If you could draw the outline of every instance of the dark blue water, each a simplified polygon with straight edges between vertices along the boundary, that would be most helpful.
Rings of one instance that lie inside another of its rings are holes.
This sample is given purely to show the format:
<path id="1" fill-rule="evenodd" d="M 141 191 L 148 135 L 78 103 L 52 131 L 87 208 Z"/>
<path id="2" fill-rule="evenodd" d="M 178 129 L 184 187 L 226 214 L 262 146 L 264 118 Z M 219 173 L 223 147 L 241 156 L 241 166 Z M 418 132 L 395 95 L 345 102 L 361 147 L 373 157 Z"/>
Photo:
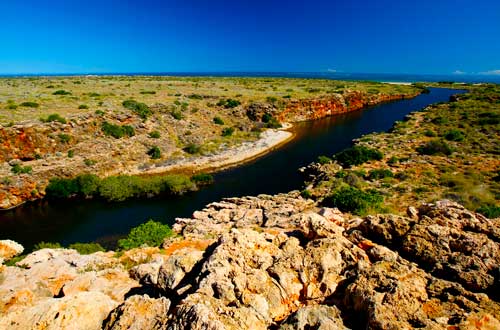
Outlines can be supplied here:
<path id="1" fill-rule="evenodd" d="M 215 184 L 193 193 L 178 197 L 165 197 L 153 199 L 134 200 L 118 203 L 109 203 L 93 200 L 88 201 L 42 202 L 26 204 L 10 211 L 0 213 L 0 238 L 14 239 L 29 248 L 38 241 L 56 241 L 65 244 L 76 242 L 98 241 L 105 244 L 112 242 L 118 237 L 127 233 L 133 227 L 151 218 L 171 224 L 176 217 L 188 217 L 196 210 L 211 202 L 219 200 L 224 197 L 278 193 L 302 188 L 302 180 L 297 169 L 316 160 L 319 155 L 331 155 L 351 145 L 352 140 L 368 133 L 388 130 L 396 120 L 401 120 L 409 113 L 423 108 L 430 104 L 449 100 L 450 95 L 460 93 L 462 91 L 432 88 L 430 94 L 423 94 L 413 99 L 388 103 L 346 114 L 309 122 L 301 123 L 296 126 L 297 138 L 283 147 L 249 164 L 222 172 L 215 175 Z"/>
<path id="2" fill-rule="evenodd" d="M 463 83 L 500 83 L 500 75 L 490 74 L 422 74 L 394 73 L 363 73 L 331 72 L 326 71 L 324 72 L 147 72 L 113 73 L 114 72 L 96 74 L 90 73 L 58 74 L 48 74 L 0 75 L 0 77 L 45 77 L 68 76 L 96 75 L 99 76 L 164 76 L 187 77 L 271 77 L 294 78 L 306 78 L 327 79 L 357 81 L 401 82 L 442 82 L 440 81 Z"/>

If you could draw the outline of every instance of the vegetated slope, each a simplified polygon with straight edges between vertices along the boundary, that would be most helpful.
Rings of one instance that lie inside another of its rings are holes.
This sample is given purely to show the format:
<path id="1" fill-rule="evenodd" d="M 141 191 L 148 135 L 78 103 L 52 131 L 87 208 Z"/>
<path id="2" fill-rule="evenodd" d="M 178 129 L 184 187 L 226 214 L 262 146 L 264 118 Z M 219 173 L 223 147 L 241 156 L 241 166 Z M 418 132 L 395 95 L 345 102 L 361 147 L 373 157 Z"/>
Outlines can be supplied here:
<path id="1" fill-rule="evenodd" d="M 323 158 L 322 165 L 317 164 L 307 169 L 309 185 L 305 193 L 322 200 L 325 204 L 339 205 L 339 191 L 348 187 L 352 190 L 371 193 L 383 198 L 383 202 L 368 203 L 364 211 L 372 208 L 401 212 L 409 205 L 425 201 L 430 202 L 445 198 L 458 202 L 489 217 L 500 217 L 500 87 L 496 85 L 470 86 L 470 93 L 452 97 L 451 102 L 430 106 L 423 111 L 410 114 L 404 121 L 396 123 L 390 132 L 364 136 L 355 142 L 355 146 L 363 146 L 381 153 L 381 159 L 366 160 L 359 164 L 344 164 L 343 168 L 327 159 Z"/>
<path id="2" fill-rule="evenodd" d="M 354 110 L 363 105 L 416 95 L 423 89 L 411 86 L 399 86 L 376 83 L 361 83 L 306 79 L 202 78 L 150 77 L 61 77 L 18 79 L 0 79 L 0 121 L 3 125 L 0 129 L 0 208 L 8 208 L 42 196 L 50 178 L 72 178 L 81 174 L 90 173 L 103 177 L 126 173 L 135 174 L 201 155 L 212 155 L 247 141 L 256 141 L 263 129 L 280 127 L 280 120 L 301 120 Z M 312 102 L 317 105 L 323 104 L 336 108 L 334 112 L 312 107 L 296 107 L 301 102 Z"/>

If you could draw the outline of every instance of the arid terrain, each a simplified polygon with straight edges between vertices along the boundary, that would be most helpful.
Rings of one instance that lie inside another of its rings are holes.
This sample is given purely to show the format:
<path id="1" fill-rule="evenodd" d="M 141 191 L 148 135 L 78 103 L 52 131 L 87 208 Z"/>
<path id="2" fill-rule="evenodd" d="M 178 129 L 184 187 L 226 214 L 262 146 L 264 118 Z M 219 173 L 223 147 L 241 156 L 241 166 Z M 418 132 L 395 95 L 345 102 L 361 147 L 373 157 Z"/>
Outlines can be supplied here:
<path id="1" fill-rule="evenodd" d="M 113 76 L 107 77 L 83 76 L 79 77 L 0 78 L 0 163 L 0 208 L 11 208 L 29 200 L 41 199 L 51 178 L 72 178 L 84 174 L 93 174 L 102 178 L 124 174 L 140 174 L 173 172 L 190 174 L 206 170 L 212 170 L 253 158 L 289 139 L 292 135 L 278 130 L 282 123 L 313 119 L 359 109 L 367 105 L 418 95 L 423 89 L 410 86 L 365 82 L 349 82 L 309 79 L 248 78 L 198 78 Z"/>

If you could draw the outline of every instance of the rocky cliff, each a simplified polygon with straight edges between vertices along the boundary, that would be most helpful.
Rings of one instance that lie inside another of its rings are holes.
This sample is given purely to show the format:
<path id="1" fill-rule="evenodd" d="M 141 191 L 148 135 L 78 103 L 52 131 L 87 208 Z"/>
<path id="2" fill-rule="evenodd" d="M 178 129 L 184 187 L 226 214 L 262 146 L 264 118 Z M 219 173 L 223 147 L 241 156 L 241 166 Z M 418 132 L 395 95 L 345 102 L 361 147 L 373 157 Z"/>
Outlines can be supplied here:
<path id="1" fill-rule="evenodd" d="M 357 218 L 343 214 L 336 209 L 318 207 L 313 201 L 300 198 L 298 191 L 274 196 L 232 198 L 211 204 L 188 219 L 177 219 L 174 229 L 183 237 L 165 241 L 162 248 L 140 248 L 116 255 L 112 252 L 79 255 L 76 251 L 61 249 L 36 251 L 17 263 L 17 267 L 3 266 L 0 275 L 0 329 L 309 329 L 500 329 L 500 304 L 498 295 L 500 256 L 500 219 L 488 219 L 453 202 L 443 201 L 408 208 L 407 217 L 383 214 Z"/>
<path id="2" fill-rule="evenodd" d="M 418 94 L 369 94 L 357 91 L 346 91 L 342 94 L 333 94 L 328 97 L 323 97 L 318 99 L 300 100 L 295 100 L 290 102 L 285 106 L 285 110 L 278 115 L 278 118 L 283 121 L 289 121 L 293 122 L 317 119 L 358 110 L 364 107 L 381 103 L 415 97 Z"/>

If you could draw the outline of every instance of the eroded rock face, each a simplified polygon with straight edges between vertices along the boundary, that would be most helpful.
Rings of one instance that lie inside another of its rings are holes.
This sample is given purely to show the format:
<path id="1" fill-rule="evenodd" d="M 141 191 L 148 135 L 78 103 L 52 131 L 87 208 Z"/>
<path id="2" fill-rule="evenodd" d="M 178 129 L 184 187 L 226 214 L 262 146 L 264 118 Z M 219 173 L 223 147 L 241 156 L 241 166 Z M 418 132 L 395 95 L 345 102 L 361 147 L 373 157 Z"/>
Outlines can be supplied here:
<path id="1" fill-rule="evenodd" d="M 442 201 L 409 210 L 409 217 L 390 215 L 378 215 L 349 219 L 336 209 L 316 208 L 313 202 L 300 198 L 297 191 L 287 194 L 226 199 L 209 205 L 190 219 L 178 219 L 175 228 L 186 237 L 166 240 L 161 250 L 157 248 L 134 249 L 117 258 L 111 253 L 97 253 L 83 257 L 73 250 L 58 249 L 36 251 L 20 262 L 25 268 L 3 266 L 0 270 L 0 329 L 76 329 L 73 324 L 86 329 L 167 329 L 171 330 L 198 329 L 278 329 L 282 330 L 297 329 L 496 329 L 500 328 L 500 305 L 496 293 L 499 263 L 498 220 L 487 219 L 452 202 Z M 136 265 L 127 272 L 122 265 Z"/>
<path id="2" fill-rule="evenodd" d="M 150 298 L 146 295 L 134 295 L 128 299 L 114 310 L 111 313 L 104 323 L 103 328 L 105 330 L 141 330 L 146 329 L 150 330 L 159 329 L 164 329 L 167 324 L 168 316 L 168 312 L 170 305 L 170 301 L 164 297 L 157 299 Z"/>
<path id="3" fill-rule="evenodd" d="M 81 292 L 72 296 L 55 299 L 46 299 L 35 305 L 27 308 L 10 313 L 0 319 L 0 329 L 9 329 L 16 330 L 35 329 L 40 330 L 44 329 L 51 330 L 65 329 L 86 330 L 100 330 L 103 321 L 116 306 L 118 304 L 107 296 L 101 293 L 95 292 Z"/>
<path id="4" fill-rule="evenodd" d="M 416 262 L 424 269 L 439 277 L 457 281 L 470 290 L 478 292 L 491 292 L 499 281 L 500 249 L 500 223 L 486 218 L 479 214 L 468 211 L 462 205 L 449 201 L 441 201 L 434 204 L 425 204 L 418 209 L 418 218 L 399 217 L 387 215 L 368 216 L 359 228 L 365 236 L 402 252 L 408 259 Z"/>

